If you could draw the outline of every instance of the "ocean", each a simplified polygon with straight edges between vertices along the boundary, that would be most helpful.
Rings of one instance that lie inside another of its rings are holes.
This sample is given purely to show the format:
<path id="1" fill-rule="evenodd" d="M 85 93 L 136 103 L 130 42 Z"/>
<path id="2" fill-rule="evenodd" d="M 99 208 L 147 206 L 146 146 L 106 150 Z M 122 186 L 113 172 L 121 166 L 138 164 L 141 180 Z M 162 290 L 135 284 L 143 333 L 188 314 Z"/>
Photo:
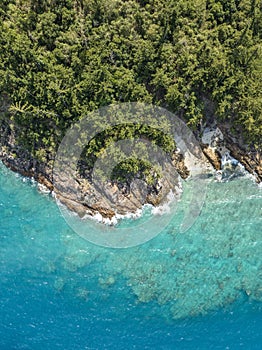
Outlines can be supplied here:
<path id="1" fill-rule="evenodd" d="M 95 245 L 82 238 L 69 227 L 52 197 L 40 192 L 35 182 L 13 173 L 1 165 L 0 170 L 0 232 L 1 236 L 0 255 L 0 350 L 23 349 L 41 350 L 66 349 L 217 349 L 262 349 L 262 191 L 249 176 L 242 176 L 227 182 L 209 181 L 205 202 L 200 214 L 189 230 L 180 233 L 176 228 L 177 216 L 156 237 L 141 245 L 124 249 L 107 248 Z M 90 221 L 87 228 L 91 230 L 95 222 Z M 132 225 L 132 220 L 128 219 L 125 225 Z"/>

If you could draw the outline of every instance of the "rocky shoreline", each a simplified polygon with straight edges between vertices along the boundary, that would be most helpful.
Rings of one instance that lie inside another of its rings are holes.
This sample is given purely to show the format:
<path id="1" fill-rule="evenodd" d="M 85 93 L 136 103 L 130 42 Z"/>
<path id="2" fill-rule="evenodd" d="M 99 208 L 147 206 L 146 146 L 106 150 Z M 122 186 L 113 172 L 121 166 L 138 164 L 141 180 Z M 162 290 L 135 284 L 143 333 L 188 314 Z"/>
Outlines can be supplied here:
<path id="1" fill-rule="evenodd" d="M 222 170 L 222 160 L 225 155 L 229 155 L 243 165 L 246 171 L 253 175 L 257 183 L 262 182 L 262 156 L 261 151 L 249 149 L 241 138 L 237 139 L 231 135 L 229 129 L 229 125 L 223 124 L 217 124 L 210 127 L 205 128 L 201 136 L 199 139 L 201 146 L 203 152 L 212 165 L 216 170 Z"/>
<path id="2" fill-rule="evenodd" d="M 97 189 L 85 180 L 78 179 L 75 193 L 69 191 L 70 195 L 66 195 L 63 186 L 68 186 L 68 183 L 61 181 L 59 188 L 54 189 L 53 168 L 54 157 L 50 156 L 50 160 L 48 164 L 42 164 L 38 161 L 30 156 L 28 152 L 24 151 L 21 147 L 17 146 L 12 135 L 2 132 L 0 147 L 0 160 L 9 168 L 13 171 L 19 173 L 24 176 L 34 178 L 39 184 L 43 185 L 51 192 L 55 191 L 57 199 L 71 210 L 78 213 L 80 217 L 87 215 L 95 216 L 98 212 L 102 217 L 111 219 L 117 214 L 124 215 L 129 212 L 134 213 L 144 205 L 148 203 L 157 206 L 165 202 L 170 191 L 177 192 L 178 188 L 177 178 L 174 180 L 170 166 L 165 169 L 165 177 L 153 186 L 148 186 L 144 181 L 135 181 L 127 192 L 111 183 L 107 183 L 103 189 L 103 195 L 101 195 L 101 189 Z M 227 154 L 237 160 L 249 173 L 253 175 L 258 183 L 262 181 L 262 160 L 261 153 L 248 151 L 246 147 L 231 136 L 230 137 L 226 125 L 214 125 L 211 127 L 206 127 L 202 132 L 197 135 L 202 151 L 206 158 L 207 166 L 211 164 L 214 170 L 219 171 L 223 170 L 222 158 Z M 182 178 L 186 178 L 191 175 L 186 159 L 178 152 L 173 155 L 172 164 Z"/>
<path id="3" fill-rule="evenodd" d="M 70 210 L 77 213 L 81 217 L 88 215 L 93 216 L 98 213 L 104 218 L 111 219 L 116 215 L 125 215 L 128 213 L 134 213 L 145 204 L 150 204 L 157 206 L 166 202 L 170 191 L 177 193 L 179 184 L 173 174 L 173 164 L 182 178 L 189 177 L 189 172 L 185 164 L 182 155 L 175 154 L 172 164 L 167 164 L 164 170 L 164 178 L 159 180 L 152 186 L 147 185 L 143 180 L 135 180 L 127 191 L 113 183 L 108 182 L 104 185 L 102 190 L 91 184 L 85 179 L 77 178 L 78 179 L 65 180 L 61 178 L 56 182 L 54 187 L 53 175 L 51 166 L 45 166 L 30 158 L 27 152 L 11 149 L 8 153 L 6 145 L 0 149 L 0 159 L 4 165 L 13 171 L 27 177 L 32 178 L 52 193 L 53 192 L 58 200 Z M 75 180 L 74 184 L 71 183 Z"/>

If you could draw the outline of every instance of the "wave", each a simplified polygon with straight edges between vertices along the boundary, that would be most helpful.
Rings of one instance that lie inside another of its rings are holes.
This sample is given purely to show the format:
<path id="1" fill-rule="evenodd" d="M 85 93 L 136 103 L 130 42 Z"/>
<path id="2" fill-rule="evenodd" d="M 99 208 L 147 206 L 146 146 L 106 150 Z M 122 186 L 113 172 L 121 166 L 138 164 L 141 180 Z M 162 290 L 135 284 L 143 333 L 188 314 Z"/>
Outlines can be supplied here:
<path id="1" fill-rule="evenodd" d="M 172 204 L 177 201 L 179 196 L 182 192 L 182 188 L 177 186 L 176 191 L 178 192 L 174 193 L 171 189 L 166 198 L 168 200 L 161 205 L 155 206 L 151 204 L 145 204 L 134 212 L 127 212 L 126 214 L 122 214 L 116 213 L 111 219 L 103 217 L 99 212 L 93 215 L 87 214 L 80 220 L 84 220 L 83 221 L 87 220 L 91 220 L 110 226 L 114 226 L 118 225 L 121 221 L 136 220 L 141 218 L 145 215 L 151 215 L 156 216 L 160 215 L 169 214 L 172 209 Z M 68 211 L 62 203 L 57 200 L 59 206 L 62 206 L 64 210 Z M 75 212 L 74 215 L 78 216 Z"/>

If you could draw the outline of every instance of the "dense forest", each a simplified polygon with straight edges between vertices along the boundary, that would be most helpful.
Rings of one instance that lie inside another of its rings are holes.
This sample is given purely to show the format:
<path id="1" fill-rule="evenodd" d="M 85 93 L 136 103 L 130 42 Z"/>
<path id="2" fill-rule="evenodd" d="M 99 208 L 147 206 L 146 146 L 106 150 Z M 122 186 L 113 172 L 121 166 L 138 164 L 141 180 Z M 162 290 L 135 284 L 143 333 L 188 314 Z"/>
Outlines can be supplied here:
<path id="1" fill-rule="evenodd" d="M 240 129 L 247 143 L 256 148 L 261 148 L 262 120 L 262 62 L 261 58 L 262 20 L 261 2 L 256 0 L 50 0 L 2 0 L 0 6 L 0 94 L 2 103 L 8 104 L 8 110 L 1 114 L 0 122 L 16 132 L 17 142 L 43 163 L 49 159 L 69 126 L 88 112 L 101 106 L 128 101 L 141 101 L 163 106 L 172 111 L 179 111 L 192 128 L 198 128 L 206 122 L 205 108 L 208 101 L 212 101 L 217 119 L 230 123 L 233 132 Z"/>

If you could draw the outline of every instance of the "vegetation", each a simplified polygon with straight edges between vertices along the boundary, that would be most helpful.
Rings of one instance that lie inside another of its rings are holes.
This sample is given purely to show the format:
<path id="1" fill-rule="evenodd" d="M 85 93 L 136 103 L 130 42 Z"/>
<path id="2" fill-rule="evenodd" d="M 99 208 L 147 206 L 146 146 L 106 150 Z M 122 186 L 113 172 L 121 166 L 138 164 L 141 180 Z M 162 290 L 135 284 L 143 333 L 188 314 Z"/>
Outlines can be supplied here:
<path id="1" fill-rule="evenodd" d="M 18 130 L 16 134 L 17 142 L 30 152 L 32 156 L 45 163 L 50 159 L 68 127 L 91 110 L 105 105 L 127 101 L 142 101 L 164 106 L 173 111 L 180 111 L 191 126 L 196 127 L 205 122 L 205 100 L 214 102 L 217 117 L 242 130 L 247 142 L 256 147 L 261 147 L 262 122 L 262 91 L 261 87 L 262 69 L 261 51 L 262 21 L 261 1 L 257 0 L 73 0 L 2 0 L 0 7 L 0 95 L 10 101 L 9 111 L 0 119 Z"/>

